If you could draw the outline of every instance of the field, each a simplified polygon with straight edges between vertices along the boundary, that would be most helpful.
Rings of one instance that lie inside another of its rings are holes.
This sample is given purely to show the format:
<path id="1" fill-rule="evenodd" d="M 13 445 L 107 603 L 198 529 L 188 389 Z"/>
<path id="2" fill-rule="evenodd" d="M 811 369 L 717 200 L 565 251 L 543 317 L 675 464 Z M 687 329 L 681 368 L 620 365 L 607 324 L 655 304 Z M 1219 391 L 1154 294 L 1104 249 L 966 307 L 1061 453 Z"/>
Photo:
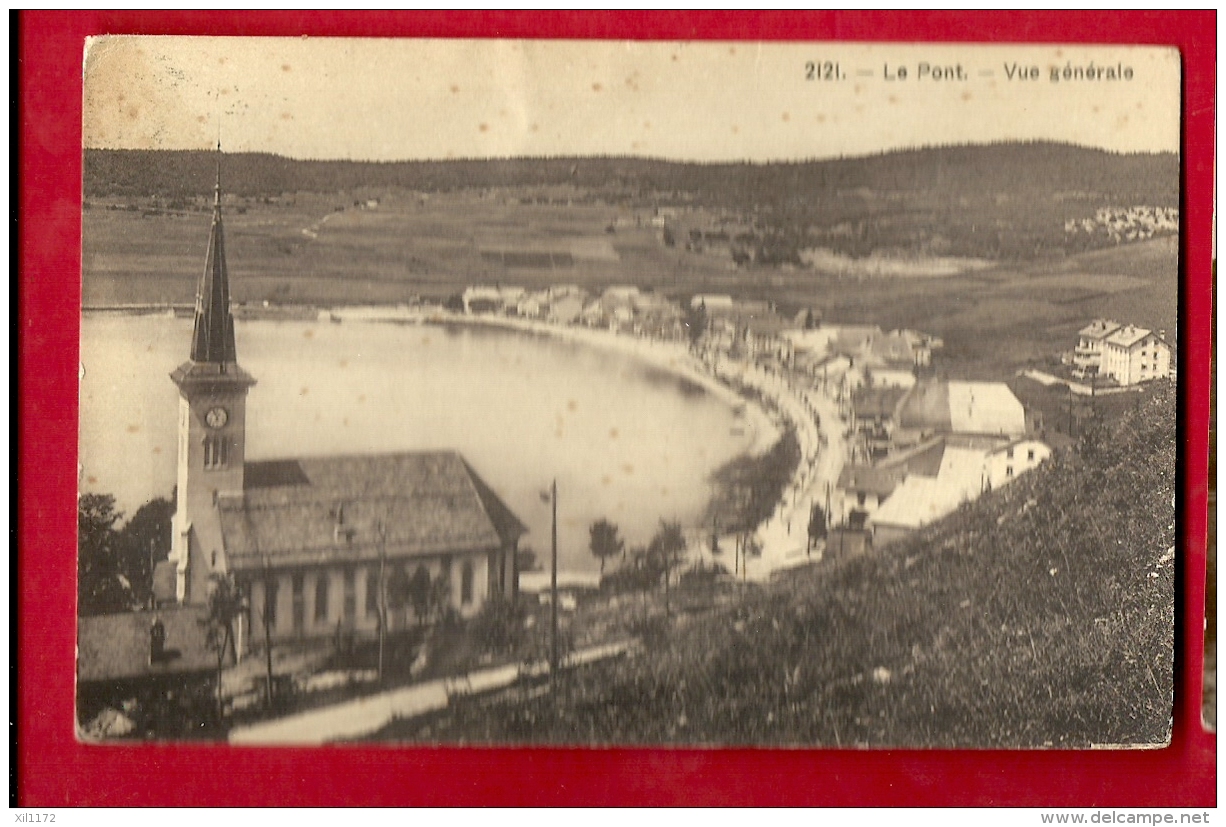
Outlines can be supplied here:
<path id="1" fill-rule="evenodd" d="M 912 327 L 943 337 L 946 349 L 939 355 L 945 368 L 965 378 L 990 378 L 1051 357 L 1074 346 L 1077 331 L 1095 317 L 1103 316 L 1165 332 L 1172 343 L 1176 340 L 1179 294 L 1177 238 L 1169 237 L 1124 245 L 1111 249 L 1025 263 L 1009 263 L 944 278 L 922 279 L 830 280 L 815 292 L 825 298 L 826 319 L 880 324 L 883 328 Z M 776 290 L 779 302 L 802 300 L 804 292 Z"/>
<path id="2" fill-rule="evenodd" d="M 1166 237 L 1071 256 L 992 264 L 974 260 L 964 272 L 923 276 L 924 257 L 912 256 L 916 266 L 900 275 L 856 276 L 809 267 L 734 266 L 726 247 L 686 244 L 692 229 L 738 226 L 725 210 L 695 206 L 677 209 L 668 221 L 677 237 L 670 247 L 652 221 L 653 208 L 608 204 L 591 192 L 557 186 L 470 190 L 429 194 L 403 190 L 233 198 L 225 204 L 226 241 L 235 301 L 319 305 L 410 302 L 416 298 L 443 300 L 469 285 L 498 283 L 537 287 L 568 282 L 592 289 L 627 282 L 680 298 L 698 292 L 720 292 L 775 301 L 783 313 L 803 306 L 820 307 L 827 321 L 917 328 L 944 338 L 941 369 L 968 378 L 997 376 L 1071 348 L 1077 329 L 1101 314 L 1175 335 L 1178 304 L 1178 239 Z M 84 213 L 83 300 L 86 305 L 192 303 L 203 260 L 210 212 L 204 204 L 172 211 L 149 199 L 94 198 Z"/>
<path id="3" fill-rule="evenodd" d="M 226 242 L 234 300 L 241 302 L 327 304 L 408 302 L 413 296 L 442 299 L 472 284 L 509 283 L 532 287 L 569 282 L 591 287 L 626 282 L 685 291 L 699 284 L 732 283 L 731 259 L 690 255 L 664 244 L 648 213 L 636 216 L 643 226 L 611 227 L 616 218 L 628 219 L 624 208 L 580 203 L 556 195 L 547 203 L 518 203 L 527 196 L 510 191 L 425 194 L 403 192 L 381 193 L 377 207 L 365 207 L 364 193 L 337 195 L 303 193 L 280 199 L 236 199 L 225 207 Z M 207 239 L 209 212 L 203 208 L 172 212 L 142 201 L 113 210 L 113 200 L 90 204 L 84 215 L 84 304 L 192 302 Z M 542 254 L 555 265 L 538 266 Z"/>

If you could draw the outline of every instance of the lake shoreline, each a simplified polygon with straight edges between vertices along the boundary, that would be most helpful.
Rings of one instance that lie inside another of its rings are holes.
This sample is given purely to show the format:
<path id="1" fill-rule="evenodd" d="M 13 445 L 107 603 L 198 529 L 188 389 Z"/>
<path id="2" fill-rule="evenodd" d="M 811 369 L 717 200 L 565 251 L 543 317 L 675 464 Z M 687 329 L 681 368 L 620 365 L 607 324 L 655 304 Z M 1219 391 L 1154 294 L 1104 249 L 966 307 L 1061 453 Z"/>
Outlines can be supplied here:
<path id="1" fill-rule="evenodd" d="M 729 374 L 729 365 L 707 363 L 691 352 L 686 342 L 647 337 L 601 328 L 562 326 L 541 321 L 508 317 L 460 314 L 435 308 L 355 306 L 326 309 L 278 306 L 257 314 L 266 321 L 307 320 L 336 324 L 381 322 L 385 324 L 503 330 L 577 344 L 629 357 L 704 392 L 731 409 L 746 441 L 736 457 L 708 473 L 699 483 L 717 487 L 719 472 L 738 459 L 760 460 L 776 447 L 787 431 L 795 428 L 802 436 L 803 462 L 792 470 L 790 482 L 776 511 L 781 515 L 785 505 L 795 505 L 796 490 L 807 488 L 807 473 L 816 458 L 816 432 L 804 402 L 806 394 L 783 383 L 754 381 L 739 369 Z M 177 313 L 173 307 L 138 307 L 82 308 L 83 317 Z M 695 543 L 710 528 L 700 524 L 722 492 L 714 490 L 690 530 Z M 770 520 L 758 528 L 769 551 L 772 543 Z M 245 320 L 254 320 L 256 315 L 242 314 Z"/>

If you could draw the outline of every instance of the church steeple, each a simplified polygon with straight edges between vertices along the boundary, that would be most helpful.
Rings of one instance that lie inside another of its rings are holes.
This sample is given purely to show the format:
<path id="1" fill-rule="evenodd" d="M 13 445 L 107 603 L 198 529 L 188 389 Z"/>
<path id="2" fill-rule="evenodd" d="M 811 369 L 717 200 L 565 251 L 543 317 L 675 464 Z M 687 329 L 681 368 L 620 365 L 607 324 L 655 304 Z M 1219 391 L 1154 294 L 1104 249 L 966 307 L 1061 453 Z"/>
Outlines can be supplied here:
<path id="1" fill-rule="evenodd" d="M 230 297 L 221 208 L 221 177 L 219 145 L 211 231 L 204 272 L 199 285 L 196 300 L 194 329 L 190 357 L 193 362 L 216 364 L 225 372 L 225 367 L 237 363 L 233 318 L 230 307 Z"/>
<path id="2" fill-rule="evenodd" d="M 220 145 L 212 221 L 204 271 L 198 286 L 190 358 L 170 374 L 180 394 L 177 493 L 171 559 L 176 565 L 176 596 L 179 601 L 198 603 L 206 601 L 211 575 L 225 572 L 227 565 L 217 501 L 221 495 L 241 495 L 244 487 L 246 397 L 255 380 L 238 365 L 221 212 Z"/>

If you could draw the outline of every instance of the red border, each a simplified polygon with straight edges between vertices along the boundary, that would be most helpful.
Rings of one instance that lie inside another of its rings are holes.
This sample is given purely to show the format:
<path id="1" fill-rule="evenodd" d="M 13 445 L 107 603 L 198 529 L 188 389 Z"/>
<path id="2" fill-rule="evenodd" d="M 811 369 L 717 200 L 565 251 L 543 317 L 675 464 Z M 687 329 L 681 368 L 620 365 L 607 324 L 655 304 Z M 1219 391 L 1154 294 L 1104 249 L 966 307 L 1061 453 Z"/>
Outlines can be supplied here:
<path id="1" fill-rule="evenodd" d="M 604 12 L 533 13 L 113 12 L 23 12 L 17 17 L 20 139 L 19 300 L 19 560 L 13 591 L 18 605 L 19 802 L 25 806 L 102 805 L 696 805 L 839 805 L 1214 806 L 1216 737 L 1201 730 L 1199 720 L 1210 359 L 1216 12 L 788 12 L 784 13 Z M 1180 369 L 1186 384 L 1185 485 L 1180 670 L 1173 746 L 1157 751 L 1083 753 L 703 750 L 393 749 L 367 747 L 293 750 L 168 746 L 90 748 L 75 742 L 71 722 L 75 625 L 73 588 L 77 354 L 80 295 L 81 60 L 85 36 L 104 33 L 782 40 L 973 41 L 1167 44 L 1181 48 L 1184 60 L 1185 284 Z"/>

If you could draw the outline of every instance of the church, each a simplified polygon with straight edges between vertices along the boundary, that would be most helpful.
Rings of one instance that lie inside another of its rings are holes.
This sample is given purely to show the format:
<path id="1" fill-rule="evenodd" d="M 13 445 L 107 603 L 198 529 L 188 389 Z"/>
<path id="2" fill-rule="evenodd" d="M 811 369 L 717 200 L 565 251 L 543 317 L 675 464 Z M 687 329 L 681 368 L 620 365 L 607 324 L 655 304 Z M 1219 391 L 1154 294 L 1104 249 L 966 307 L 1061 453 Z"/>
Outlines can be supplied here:
<path id="1" fill-rule="evenodd" d="M 169 375 L 179 390 L 176 503 L 170 557 L 155 570 L 155 592 L 160 601 L 186 606 L 207 604 L 213 575 L 231 576 L 246 598 L 247 610 L 236 631 L 239 653 L 265 639 L 281 642 L 330 636 L 375 634 L 384 615 L 391 630 L 432 619 L 447 609 L 471 618 L 491 599 L 517 599 L 517 545 L 526 528 L 462 456 L 453 451 L 290 458 L 256 461 L 246 460 L 246 404 L 256 380 L 238 364 L 223 231 L 219 170 L 206 263 L 197 294 L 190 358 Z"/>

